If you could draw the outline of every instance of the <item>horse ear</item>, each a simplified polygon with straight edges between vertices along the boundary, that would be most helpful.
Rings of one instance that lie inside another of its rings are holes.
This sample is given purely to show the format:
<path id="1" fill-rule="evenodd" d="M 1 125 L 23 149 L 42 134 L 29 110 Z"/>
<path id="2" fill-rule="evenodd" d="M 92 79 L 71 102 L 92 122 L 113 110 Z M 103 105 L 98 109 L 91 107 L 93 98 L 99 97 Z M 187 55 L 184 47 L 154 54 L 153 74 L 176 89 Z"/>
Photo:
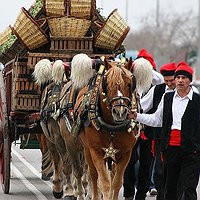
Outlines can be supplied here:
<path id="1" fill-rule="evenodd" d="M 131 71 L 131 69 L 133 61 L 131 56 L 125 66 L 125 68 Z"/>

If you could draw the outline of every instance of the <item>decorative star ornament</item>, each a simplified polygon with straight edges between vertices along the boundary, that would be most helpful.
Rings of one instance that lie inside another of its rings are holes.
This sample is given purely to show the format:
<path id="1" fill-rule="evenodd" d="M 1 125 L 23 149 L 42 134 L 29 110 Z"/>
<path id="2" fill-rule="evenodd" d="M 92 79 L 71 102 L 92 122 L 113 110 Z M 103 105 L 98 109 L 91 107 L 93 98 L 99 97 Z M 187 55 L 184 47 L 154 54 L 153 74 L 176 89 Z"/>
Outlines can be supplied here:
<path id="1" fill-rule="evenodd" d="M 115 149 L 114 150 L 113 145 L 111 142 L 110 145 L 108 148 L 102 148 L 105 153 L 104 158 L 105 159 L 110 157 L 110 159 L 111 157 L 113 161 L 116 161 L 115 156 L 116 153 L 120 151 L 121 150 Z"/>

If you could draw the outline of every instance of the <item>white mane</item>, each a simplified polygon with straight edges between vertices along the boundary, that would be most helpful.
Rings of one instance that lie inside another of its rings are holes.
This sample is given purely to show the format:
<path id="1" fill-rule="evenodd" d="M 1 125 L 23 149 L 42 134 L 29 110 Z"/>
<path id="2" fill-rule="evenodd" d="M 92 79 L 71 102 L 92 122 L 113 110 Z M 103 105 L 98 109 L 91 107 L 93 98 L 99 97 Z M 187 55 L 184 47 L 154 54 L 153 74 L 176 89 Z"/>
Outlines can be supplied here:
<path id="1" fill-rule="evenodd" d="M 34 72 L 33 71 L 32 75 L 37 84 L 40 85 L 45 83 L 51 80 L 52 78 L 52 63 L 47 59 L 43 59 L 41 60 L 35 65 Z"/>
<path id="2" fill-rule="evenodd" d="M 153 68 L 150 62 L 147 60 L 143 58 L 139 58 L 134 61 L 134 67 L 133 74 L 135 75 L 136 79 L 136 88 L 139 94 L 145 94 L 149 89 L 151 87 L 153 74 L 152 70 Z"/>
<path id="3" fill-rule="evenodd" d="M 56 60 L 53 65 L 52 70 L 52 79 L 53 79 L 55 83 L 61 83 L 63 80 L 65 72 L 63 62 L 62 60 Z"/>
<path id="4" fill-rule="evenodd" d="M 71 63 L 71 79 L 74 85 L 75 89 L 82 88 L 87 85 L 90 79 L 94 74 L 94 70 L 92 68 L 92 59 L 90 58 L 85 54 L 81 53 L 74 56 Z"/>

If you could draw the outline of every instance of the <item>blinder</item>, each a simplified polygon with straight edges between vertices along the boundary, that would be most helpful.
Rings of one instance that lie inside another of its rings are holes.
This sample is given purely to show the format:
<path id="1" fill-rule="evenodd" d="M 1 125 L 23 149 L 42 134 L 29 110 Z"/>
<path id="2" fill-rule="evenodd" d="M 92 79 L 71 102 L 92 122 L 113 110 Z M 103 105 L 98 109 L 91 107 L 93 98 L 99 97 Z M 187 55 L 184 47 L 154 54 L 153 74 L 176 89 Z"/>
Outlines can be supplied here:
<path id="1" fill-rule="evenodd" d="M 107 86 L 108 85 L 107 82 L 105 74 L 102 78 L 102 87 L 103 91 L 105 94 L 106 97 L 108 93 Z"/>
<path id="2" fill-rule="evenodd" d="M 131 93 L 133 93 L 135 91 L 136 87 L 136 79 L 134 75 L 132 75 L 132 79 L 131 88 Z"/>

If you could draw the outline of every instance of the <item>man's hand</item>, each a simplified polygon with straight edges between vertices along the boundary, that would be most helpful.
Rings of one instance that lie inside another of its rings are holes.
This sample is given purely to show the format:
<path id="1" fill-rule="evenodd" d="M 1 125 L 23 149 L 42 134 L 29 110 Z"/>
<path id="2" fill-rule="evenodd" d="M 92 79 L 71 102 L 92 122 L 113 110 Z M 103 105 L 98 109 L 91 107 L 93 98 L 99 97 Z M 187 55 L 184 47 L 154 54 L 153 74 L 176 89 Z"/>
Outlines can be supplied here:
<path id="1" fill-rule="evenodd" d="M 134 110 L 129 110 L 128 116 L 130 120 L 131 119 L 136 120 L 137 116 L 137 112 Z"/>

